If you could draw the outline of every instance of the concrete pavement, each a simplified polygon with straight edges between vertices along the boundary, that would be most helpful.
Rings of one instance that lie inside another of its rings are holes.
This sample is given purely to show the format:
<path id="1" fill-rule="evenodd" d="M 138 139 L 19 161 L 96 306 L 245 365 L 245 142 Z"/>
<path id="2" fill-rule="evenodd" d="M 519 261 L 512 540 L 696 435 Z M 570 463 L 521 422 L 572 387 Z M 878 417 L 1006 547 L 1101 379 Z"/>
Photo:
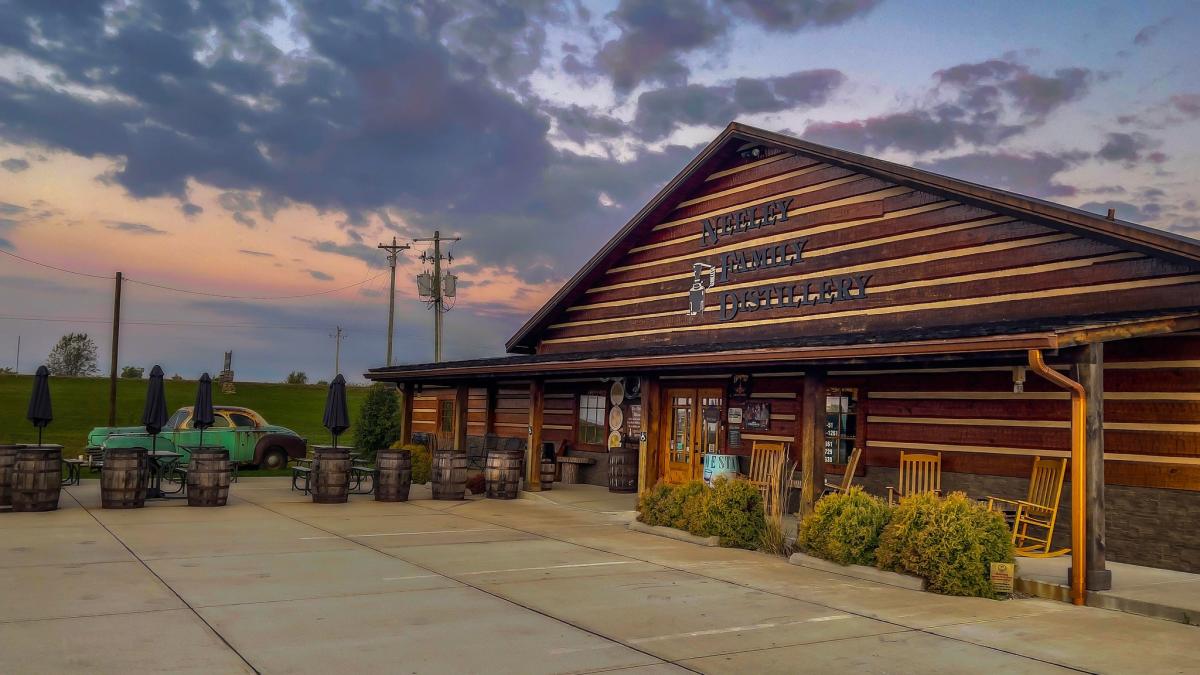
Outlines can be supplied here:
<path id="1" fill-rule="evenodd" d="M 714 672 L 806 672 L 855 670 L 869 672 L 1195 672 L 1200 669 L 1200 628 L 1040 599 L 1000 601 L 940 597 L 790 565 L 784 559 L 750 552 L 700 547 L 625 530 L 627 516 L 601 500 L 575 496 L 567 506 L 537 500 L 432 502 L 424 488 L 415 488 L 409 503 L 382 504 L 361 496 L 344 505 L 316 505 L 289 489 L 285 479 L 246 478 L 234 486 L 228 508 L 193 509 L 179 502 L 158 502 L 137 511 L 101 511 L 96 480 L 63 492 L 62 510 L 44 514 L 0 513 L 0 672 L 122 672 L 132 669 L 207 672 L 317 672 L 331 669 L 411 673 Z"/>

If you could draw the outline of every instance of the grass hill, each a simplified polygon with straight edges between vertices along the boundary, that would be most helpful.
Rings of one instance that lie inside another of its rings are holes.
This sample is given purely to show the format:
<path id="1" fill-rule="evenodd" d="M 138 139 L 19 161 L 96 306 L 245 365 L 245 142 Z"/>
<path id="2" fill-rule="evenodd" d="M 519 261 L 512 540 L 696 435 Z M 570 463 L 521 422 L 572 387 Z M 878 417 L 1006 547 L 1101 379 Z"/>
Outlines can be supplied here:
<path id="1" fill-rule="evenodd" d="M 244 406 L 257 411 L 270 423 L 290 428 L 313 442 L 325 443 L 329 441 L 328 433 L 321 425 L 327 388 L 322 385 L 293 385 L 273 383 L 250 383 L 238 382 L 236 395 L 222 394 L 214 382 L 213 391 L 214 404 Z M 65 455 L 77 454 L 84 447 L 88 433 L 94 426 L 107 426 L 109 381 L 105 378 L 81 378 L 51 377 L 50 384 L 54 421 L 45 429 L 43 442 L 63 445 Z M 0 444 L 17 443 L 37 443 L 37 431 L 25 418 L 34 377 L 21 376 L 0 376 Z M 117 426 L 135 426 L 140 424 L 148 380 L 118 380 Z M 193 403 L 196 391 L 196 381 L 169 381 L 165 382 L 169 414 Z M 347 395 L 351 421 L 355 422 L 367 392 L 367 387 L 347 387 Z M 353 427 L 338 440 L 348 445 L 353 442 Z"/>

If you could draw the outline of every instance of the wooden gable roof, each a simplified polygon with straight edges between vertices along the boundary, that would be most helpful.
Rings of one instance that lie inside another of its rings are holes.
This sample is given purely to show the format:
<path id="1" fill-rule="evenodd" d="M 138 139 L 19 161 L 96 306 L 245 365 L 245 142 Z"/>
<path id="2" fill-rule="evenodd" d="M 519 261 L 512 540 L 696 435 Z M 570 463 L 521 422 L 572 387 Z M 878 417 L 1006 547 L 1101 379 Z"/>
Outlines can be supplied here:
<path id="1" fill-rule="evenodd" d="M 653 199 L 507 342 L 510 353 L 557 353 L 700 343 L 733 345 L 759 339 L 808 339 L 820 335 L 891 332 L 916 327 L 1027 321 L 1047 317 L 1093 317 L 1106 314 L 1200 309 L 1200 242 L 1142 226 L 733 123 Z M 699 307 L 690 289 L 702 286 Z M 755 147 L 759 156 L 742 156 Z"/>

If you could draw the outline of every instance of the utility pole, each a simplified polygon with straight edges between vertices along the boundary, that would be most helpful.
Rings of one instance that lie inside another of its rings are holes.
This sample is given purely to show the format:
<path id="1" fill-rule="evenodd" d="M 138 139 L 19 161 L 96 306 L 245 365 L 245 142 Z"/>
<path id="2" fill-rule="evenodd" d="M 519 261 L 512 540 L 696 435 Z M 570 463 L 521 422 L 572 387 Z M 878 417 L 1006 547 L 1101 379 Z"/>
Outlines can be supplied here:
<path id="1" fill-rule="evenodd" d="M 340 326 L 336 326 L 336 333 L 331 335 L 335 340 L 335 377 L 340 374 L 340 346 L 341 342 L 344 338 L 344 331 Z"/>
<path id="2" fill-rule="evenodd" d="M 117 389 L 121 299 L 123 279 L 123 272 L 116 272 L 115 279 L 114 305 L 112 325 L 112 334 L 110 372 L 109 408 L 108 427 L 116 426 L 117 406 Z"/>
<path id="3" fill-rule="evenodd" d="M 435 231 L 433 238 L 418 238 L 413 241 L 420 242 L 433 242 L 433 255 L 422 254 L 422 261 L 432 261 L 431 293 L 430 297 L 434 314 L 434 362 L 441 362 L 442 358 L 443 313 L 445 312 L 444 303 L 445 298 L 441 270 L 441 261 L 445 259 L 452 262 L 452 258 L 441 256 L 441 242 L 446 241 L 455 242 L 461 239 L 457 237 L 442 238 L 439 231 Z"/>
<path id="4" fill-rule="evenodd" d="M 14 373 L 19 375 L 20 354 L 21 348 L 21 337 L 19 334 L 17 343 L 16 360 L 15 368 Z"/>
<path id="5" fill-rule="evenodd" d="M 397 258 L 399 251 L 411 248 L 409 244 L 402 245 L 398 244 L 394 236 L 391 244 L 379 243 L 378 248 L 386 250 L 389 254 L 387 258 L 390 268 L 389 314 L 388 318 L 386 364 L 389 368 L 393 363 L 393 342 L 395 291 Z"/>

